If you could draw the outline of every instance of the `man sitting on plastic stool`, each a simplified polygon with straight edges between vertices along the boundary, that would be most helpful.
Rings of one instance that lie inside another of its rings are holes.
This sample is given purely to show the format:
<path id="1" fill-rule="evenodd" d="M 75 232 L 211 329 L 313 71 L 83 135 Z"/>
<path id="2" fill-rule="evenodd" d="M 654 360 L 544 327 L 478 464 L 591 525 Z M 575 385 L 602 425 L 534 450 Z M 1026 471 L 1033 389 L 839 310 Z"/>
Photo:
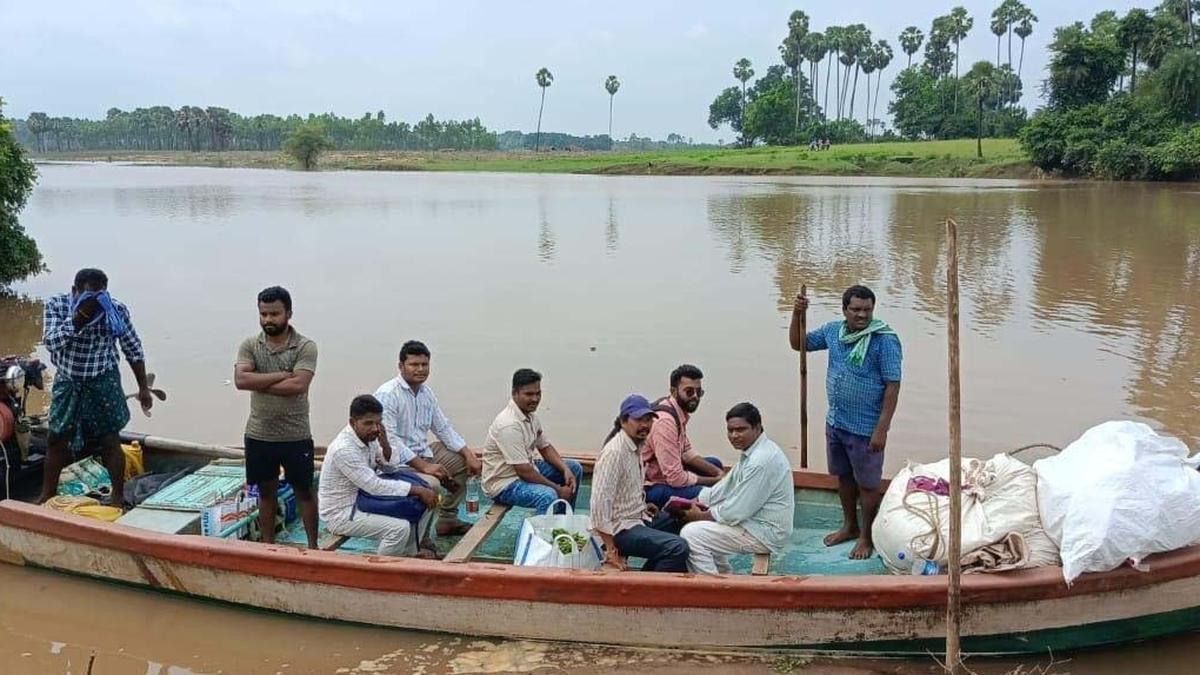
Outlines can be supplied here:
<path id="1" fill-rule="evenodd" d="M 319 511 L 327 531 L 336 535 L 379 539 L 378 555 L 434 558 L 437 552 L 427 549 L 417 550 L 418 533 L 426 533 L 435 514 L 436 488 L 423 487 L 401 480 L 388 480 L 377 475 L 377 470 L 394 471 L 401 469 L 400 457 L 381 447 L 379 439 L 383 433 L 382 418 L 383 406 L 372 395 L 359 395 L 351 402 L 349 423 L 329 445 L 322 466 L 319 482 Z M 375 497 L 414 497 L 424 504 L 425 510 L 414 533 L 413 524 L 403 518 L 364 512 L 356 507 L 359 491 Z M 430 477 L 420 476 L 428 482 Z"/>

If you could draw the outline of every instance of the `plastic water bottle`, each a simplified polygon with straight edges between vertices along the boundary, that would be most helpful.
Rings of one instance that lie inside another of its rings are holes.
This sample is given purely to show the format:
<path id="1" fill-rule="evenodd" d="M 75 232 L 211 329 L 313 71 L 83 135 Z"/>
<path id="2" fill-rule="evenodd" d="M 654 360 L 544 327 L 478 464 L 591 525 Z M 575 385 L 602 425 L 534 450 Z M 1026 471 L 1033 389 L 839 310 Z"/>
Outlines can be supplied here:
<path id="1" fill-rule="evenodd" d="M 481 490 L 479 478 L 473 475 L 468 481 L 465 500 L 465 510 L 469 518 L 473 520 L 478 518 L 480 507 L 480 494 Z"/>
<path id="2" fill-rule="evenodd" d="M 908 551 L 902 551 L 897 553 L 897 559 L 899 562 L 899 566 L 902 570 L 907 567 L 913 576 L 931 576 L 940 574 L 940 567 L 936 561 L 927 559 L 916 555 Z"/>

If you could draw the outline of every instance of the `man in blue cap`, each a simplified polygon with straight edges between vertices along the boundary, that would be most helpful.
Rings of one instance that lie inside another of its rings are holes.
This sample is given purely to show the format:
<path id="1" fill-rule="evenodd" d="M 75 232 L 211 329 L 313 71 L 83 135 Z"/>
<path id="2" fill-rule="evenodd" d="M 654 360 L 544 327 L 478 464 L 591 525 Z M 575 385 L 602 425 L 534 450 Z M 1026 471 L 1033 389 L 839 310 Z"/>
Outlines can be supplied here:
<path id="1" fill-rule="evenodd" d="M 640 457 L 640 450 L 657 415 L 649 401 L 641 395 L 633 394 L 626 397 L 620 407 L 620 413 L 594 466 L 590 506 L 591 528 L 604 543 L 606 551 L 605 569 L 626 570 L 626 557 L 632 556 L 646 559 L 643 571 L 686 572 L 689 546 L 677 533 L 680 525 L 666 513 L 660 513 L 656 505 L 646 502 L 643 490 L 644 475 Z"/>

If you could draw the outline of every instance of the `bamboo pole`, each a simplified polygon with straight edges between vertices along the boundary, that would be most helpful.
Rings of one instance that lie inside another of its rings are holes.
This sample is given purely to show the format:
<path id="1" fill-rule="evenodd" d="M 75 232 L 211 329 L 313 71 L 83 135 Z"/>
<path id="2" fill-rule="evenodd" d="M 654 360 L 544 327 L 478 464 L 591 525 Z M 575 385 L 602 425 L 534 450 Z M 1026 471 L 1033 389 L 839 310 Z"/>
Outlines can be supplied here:
<path id="1" fill-rule="evenodd" d="M 961 412 L 959 318 L 958 252 L 957 247 L 957 223 L 952 219 L 947 219 L 946 224 L 948 252 L 947 271 L 947 292 L 949 407 L 950 511 L 948 560 L 949 564 L 948 592 L 946 618 L 946 670 L 955 675 L 962 672 L 960 652 L 961 577 Z"/>
<path id="2" fill-rule="evenodd" d="M 800 399 L 800 467 L 805 470 L 808 466 L 808 389 L 807 350 L 806 340 L 807 332 L 807 308 L 800 315 L 800 380 L 801 384 Z M 801 285 L 800 297 L 806 297 L 806 285 Z"/>

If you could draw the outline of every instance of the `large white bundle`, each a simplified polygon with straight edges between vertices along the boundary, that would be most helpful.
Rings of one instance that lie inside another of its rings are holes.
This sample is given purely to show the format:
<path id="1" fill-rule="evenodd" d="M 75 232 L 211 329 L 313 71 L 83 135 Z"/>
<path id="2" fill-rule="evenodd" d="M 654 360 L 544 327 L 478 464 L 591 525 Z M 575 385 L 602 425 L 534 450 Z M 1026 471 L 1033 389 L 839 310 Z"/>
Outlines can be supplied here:
<path id="1" fill-rule="evenodd" d="M 1043 530 L 1038 511 L 1036 474 L 1029 466 L 1001 452 L 989 460 L 963 459 L 962 558 L 974 560 L 971 572 L 1058 564 L 1057 548 Z M 909 478 L 920 476 L 949 480 L 949 459 L 930 464 L 910 464 L 895 476 L 885 495 L 872 531 L 874 543 L 885 564 L 895 573 L 908 574 L 913 554 L 936 561 L 941 565 L 948 565 L 949 519 L 949 497 L 922 492 L 907 492 Z M 992 559 L 988 556 L 971 555 L 981 551 L 989 551 L 1010 562 L 984 566 L 979 559 Z"/>
<path id="2" fill-rule="evenodd" d="M 1200 540 L 1200 473 L 1196 472 L 1200 459 L 1188 457 L 1188 448 L 1178 439 L 1158 435 L 1146 424 L 1116 420 L 1093 427 L 1057 455 L 1034 463 L 1038 478 L 1039 509 L 1047 532 L 1061 550 L 1064 578 L 1069 584 L 1082 573 L 1115 569 L 1130 559 L 1136 565 L 1149 554 L 1177 549 Z"/>

